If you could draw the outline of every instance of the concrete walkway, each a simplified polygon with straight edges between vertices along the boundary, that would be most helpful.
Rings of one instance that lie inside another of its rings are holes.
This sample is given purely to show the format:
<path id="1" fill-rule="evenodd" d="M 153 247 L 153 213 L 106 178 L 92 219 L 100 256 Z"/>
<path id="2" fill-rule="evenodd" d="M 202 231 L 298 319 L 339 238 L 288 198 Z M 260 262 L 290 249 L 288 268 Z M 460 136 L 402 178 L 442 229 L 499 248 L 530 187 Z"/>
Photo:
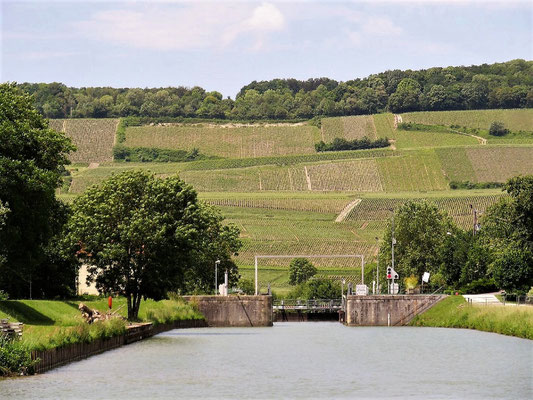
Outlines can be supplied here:
<path id="1" fill-rule="evenodd" d="M 502 304 L 494 294 L 487 294 L 465 295 L 462 296 L 469 301 L 470 299 L 473 304 L 486 305 L 502 305 Z"/>

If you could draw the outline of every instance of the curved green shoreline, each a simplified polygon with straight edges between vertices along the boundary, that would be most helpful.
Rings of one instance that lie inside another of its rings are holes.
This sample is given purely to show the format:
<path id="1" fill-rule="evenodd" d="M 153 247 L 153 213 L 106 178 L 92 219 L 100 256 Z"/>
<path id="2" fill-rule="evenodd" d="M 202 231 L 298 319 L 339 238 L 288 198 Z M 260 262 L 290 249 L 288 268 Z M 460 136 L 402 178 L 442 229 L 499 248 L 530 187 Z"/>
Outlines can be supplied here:
<path id="1" fill-rule="evenodd" d="M 510 305 L 504 306 L 469 306 L 462 296 L 451 296 L 442 300 L 433 307 L 424 313 L 414 318 L 410 323 L 411 326 L 440 327 L 474 329 L 482 331 L 491 332 L 533 340 L 533 307 L 526 306 L 518 307 Z"/>

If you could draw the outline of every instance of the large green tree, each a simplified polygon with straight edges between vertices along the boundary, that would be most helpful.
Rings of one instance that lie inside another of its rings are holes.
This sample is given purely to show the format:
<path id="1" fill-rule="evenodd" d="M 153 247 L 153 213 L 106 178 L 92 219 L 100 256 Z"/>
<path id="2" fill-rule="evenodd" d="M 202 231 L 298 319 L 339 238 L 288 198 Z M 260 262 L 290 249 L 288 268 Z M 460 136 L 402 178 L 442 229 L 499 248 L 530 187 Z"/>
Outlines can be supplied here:
<path id="1" fill-rule="evenodd" d="M 396 242 L 394 253 L 395 257 L 395 269 L 402 278 L 412 275 L 420 278 L 424 272 L 437 273 L 442 263 L 443 246 L 446 242 L 447 232 L 453 231 L 453 222 L 450 217 L 433 203 L 425 201 L 408 201 L 394 211 L 394 235 Z M 392 259 L 392 251 L 391 247 L 392 237 L 392 219 L 388 224 L 380 250 L 380 265 L 384 266 L 391 265 Z"/>
<path id="2" fill-rule="evenodd" d="M 124 295 L 127 299 L 129 319 L 137 319 L 141 299 L 148 297 L 158 300 L 166 297 L 168 291 L 200 290 L 212 286 L 214 261 L 221 260 L 220 270 L 231 269 L 230 280 L 237 281 L 238 277 L 230 257 L 239 248 L 238 231 L 232 227 L 223 226 L 221 215 L 211 207 L 200 202 L 194 189 L 175 176 L 164 179 L 155 177 L 151 172 L 129 171 L 109 178 L 97 186 L 92 187 L 73 202 L 73 214 L 68 224 L 69 232 L 66 243 L 76 245 L 79 258 L 88 265 L 89 280 L 95 281 L 99 291 Z"/>
<path id="3" fill-rule="evenodd" d="M 494 261 L 488 266 L 498 286 L 503 289 L 510 291 L 525 291 L 533 285 L 533 175 L 513 177 L 505 184 L 505 190 L 510 195 L 488 209 L 482 221 L 482 236 L 486 249 L 492 253 Z"/>
<path id="4" fill-rule="evenodd" d="M 308 259 L 304 258 L 296 258 L 291 261 L 289 268 L 289 285 L 296 285 L 307 281 L 317 273 L 317 269 Z"/>
<path id="5" fill-rule="evenodd" d="M 5 83 L 0 85 L 0 200 L 10 208 L 5 218 L 5 225 L 0 232 L 0 252 L 6 260 L 0 267 L 0 288 L 8 292 L 13 297 L 31 296 L 32 283 L 42 272 L 38 268 L 46 259 L 43 249 L 55 232 L 52 222 L 54 210 L 58 208 L 58 201 L 55 197 L 55 189 L 59 186 L 64 164 L 68 163 L 67 154 L 75 148 L 68 137 L 49 128 L 48 123 L 32 105 L 34 98 L 18 89 L 15 84 Z M 42 288 L 37 291 L 42 293 Z"/>

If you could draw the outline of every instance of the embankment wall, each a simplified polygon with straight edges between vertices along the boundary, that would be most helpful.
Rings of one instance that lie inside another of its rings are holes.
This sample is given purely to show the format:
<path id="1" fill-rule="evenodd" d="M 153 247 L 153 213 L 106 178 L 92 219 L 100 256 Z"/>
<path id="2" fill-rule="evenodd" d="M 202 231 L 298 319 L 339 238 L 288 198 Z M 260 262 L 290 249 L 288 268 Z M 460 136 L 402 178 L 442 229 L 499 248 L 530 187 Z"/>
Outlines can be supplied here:
<path id="1" fill-rule="evenodd" d="M 34 367 L 35 373 L 43 373 L 54 368 L 95 355 L 120 347 L 126 344 L 132 343 L 155 335 L 162 332 L 174 329 L 179 329 L 205 327 L 208 325 L 205 320 L 182 320 L 167 324 L 152 325 L 151 323 L 146 323 L 129 326 L 125 334 L 112 337 L 111 338 L 94 340 L 88 343 L 77 343 L 58 348 L 54 348 L 40 351 L 31 351 L 32 360 L 39 360 Z"/>
<path id="2" fill-rule="evenodd" d="M 184 299 L 197 306 L 199 310 L 204 316 L 209 326 L 220 327 L 262 327 L 273 326 L 272 297 L 263 295 L 257 296 L 185 296 Z"/>
<path id="3" fill-rule="evenodd" d="M 446 296 L 440 295 L 381 295 L 359 296 L 354 295 L 352 296 L 347 296 L 346 311 L 346 324 L 353 326 L 395 326 L 404 325 L 410 322 L 414 317 L 430 308 Z"/>

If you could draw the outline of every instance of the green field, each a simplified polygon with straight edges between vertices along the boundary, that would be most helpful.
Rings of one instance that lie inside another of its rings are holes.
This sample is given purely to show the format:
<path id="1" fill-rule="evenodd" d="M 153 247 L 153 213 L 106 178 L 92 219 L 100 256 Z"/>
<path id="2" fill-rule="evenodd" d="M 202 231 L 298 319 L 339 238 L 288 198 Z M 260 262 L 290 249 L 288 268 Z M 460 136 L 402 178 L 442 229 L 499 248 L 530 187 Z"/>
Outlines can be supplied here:
<path id="1" fill-rule="evenodd" d="M 483 129 L 488 130 L 492 122 L 497 121 L 503 122 L 507 128 L 513 131 L 533 131 L 533 109 L 512 109 L 508 110 L 502 109 L 496 109 L 494 110 L 479 110 L 457 111 L 419 112 L 408 113 L 402 114 L 403 122 L 413 122 L 428 125 L 460 126 L 463 127 Z"/>
<path id="2" fill-rule="evenodd" d="M 196 148 L 204 155 L 231 158 L 250 158 L 270 156 L 311 154 L 315 153 L 314 144 L 320 140 L 320 133 L 317 127 L 297 124 L 292 125 L 262 126 L 204 125 L 203 124 L 191 126 L 175 125 L 171 126 L 152 126 L 130 127 L 126 129 L 126 140 L 123 145 L 130 147 L 150 147 L 189 150 Z"/>
<path id="3" fill-rule="evenodd" d="M 61 197 L 69 202 L 89 186 L 100 182 L 111 175 L 130 169 L 147 169 L 162 177 L 177 174 L 197 189 L 201 199 L 220 208 L 227 221 L 240 227 L 243 247 L 235 258 L 243 277 L 254 278 L 254 255 L 362 254 L 368 263 L 374 261 L 378 245 L 375 237 L 382 238 L 391 210 L 409 199 L 428 199 L 450 214 L 457 224 L 468 230 L 472 224 L 471 203 L 481 214 L 502 197 L 500 189 L 470 190 L 449 190 L 450 181 L 503 182 L 515 174 L 533 174 L 533 147 L 524 132 L 511 139 L 489 139 L 485 146 L 478 139 L 440 129 L 425 131 L 398 130 L 394 128 L 394 114 L 387 113 L 368 116 L 324 118 L 320 129 L 306 124 L 190 125 L 171 124 L 127 128 L 125 145 L 184 149 L 199 148 L 202 154 L 219 157 L 215 159 L 176 163 L 101 162 L 96 169 L 89 158 L 68 167 L 73 179 L 69 190 L 61 192 Z M 513 129 L 526 129 L 531 110 L 486 110 L 481 111 L 405 114 L 403 119 L 430 125 L 481 127 L 485 122 L 497 117 Z M 384 149 L 315 153 L 313 144 L 322 139 L 328 141 L 336 137 L 357 138 L 366 135 L 393 139 L 393 147 Z M 261 260 L 259 278 L 262 291 L 270 284 L 275 291 L 288 291 L 288 259 Z M 357 284 L 361 272 L 360 260 L 350 259 L 316 260 L 320 275 L 339 279 L 343 276 Z M 351 204 L 351 211 L 342 211 Z M 524 144 L 516 144 L 520 137 Z M 514 140 L 513 145 L 504 144 Z"/>
<path id="4" fill-rule="evenodd" d="M 359 116 L 340 117 L 332 118 L 326 118 L 322 119 L 322 140 L 329 142 L 336 138 L 344 138 L 349 140 L 360 139 L 366 136 L 371 139 L 376 139 L 377 137 L 376 127 L 374 123 L 374 117 L 371 115 L 361 115 Z"/>
<path id="5" fill-rule="evenodd" d="M 415 317 L 410 325 L 416 326 L 437 327 L 460 328 L 473 329 L 529 339 L 533 339 L 533 307 L 499 306 L 484 306 L 480 305 L 468 306 L 463 296 L 451 296 L 444 299 L 427 311 Z"/>

